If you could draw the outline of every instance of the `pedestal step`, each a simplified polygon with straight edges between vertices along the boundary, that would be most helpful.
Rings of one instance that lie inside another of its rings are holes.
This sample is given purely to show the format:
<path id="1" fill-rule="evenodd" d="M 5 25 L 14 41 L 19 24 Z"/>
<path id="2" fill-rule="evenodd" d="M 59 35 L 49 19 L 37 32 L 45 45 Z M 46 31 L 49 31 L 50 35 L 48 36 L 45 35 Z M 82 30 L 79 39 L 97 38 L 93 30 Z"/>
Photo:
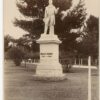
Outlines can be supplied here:
<path id="1" fill-rule="evenodd" d="M 65 74 L 61 74 L 63 75 L 55 76 L 47 76 L 37 75 L 33 75 L 33 79 L 39 81 L 62 81 L 67 79 Z"/>

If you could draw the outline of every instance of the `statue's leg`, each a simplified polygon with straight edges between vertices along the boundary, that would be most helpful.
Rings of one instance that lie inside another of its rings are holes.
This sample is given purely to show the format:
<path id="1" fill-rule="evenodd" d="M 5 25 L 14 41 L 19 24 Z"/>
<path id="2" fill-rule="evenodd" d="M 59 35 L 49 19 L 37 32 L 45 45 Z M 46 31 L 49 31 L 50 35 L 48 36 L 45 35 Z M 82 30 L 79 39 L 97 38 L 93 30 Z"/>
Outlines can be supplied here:
<path id="1" fill-rule="evenodd" d="M 50 26 L 50 30 L 49 33 L 50 35 L 54 35 L 54 26 L 52 26 L 54 25 Z"/>
<path id="2" fill-rule="evenodd" d="M 46 23 L 44 30 L 44 34 L 47 34 L 48 27 Z"/>
<path id="3" fill-rule="evenodd" d="M 45 19 L 45 23 L 44 34 L 47 34 L 49 23 L 49 19 L 47 19 L 49 18 Z"/>

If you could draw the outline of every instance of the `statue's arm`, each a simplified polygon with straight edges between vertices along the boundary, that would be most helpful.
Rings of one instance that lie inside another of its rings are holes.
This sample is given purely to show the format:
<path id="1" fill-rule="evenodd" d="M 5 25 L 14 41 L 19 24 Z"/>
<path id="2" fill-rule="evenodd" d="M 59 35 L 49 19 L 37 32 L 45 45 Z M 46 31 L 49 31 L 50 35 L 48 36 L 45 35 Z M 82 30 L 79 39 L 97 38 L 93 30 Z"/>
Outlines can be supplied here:
<path id="1" fill-rule="evenodd" d="M 55 13 L 57 14 L 59 10 L 59 8 L 55 8 Z"/>

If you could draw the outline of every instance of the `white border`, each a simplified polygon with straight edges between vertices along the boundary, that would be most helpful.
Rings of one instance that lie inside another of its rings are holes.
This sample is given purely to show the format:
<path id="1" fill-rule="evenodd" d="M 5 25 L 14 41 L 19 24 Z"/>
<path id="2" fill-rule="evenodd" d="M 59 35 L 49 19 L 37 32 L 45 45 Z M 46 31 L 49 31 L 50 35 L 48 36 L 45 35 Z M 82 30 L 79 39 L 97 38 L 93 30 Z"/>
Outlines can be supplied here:
<path id="1" fill-rule="evenodd" d="M 100 9 L 99 12 L 99 58 L 98 56 L 99 60 L 99 100 L 100 100 Z M 99 3 L 100 5 L 100 0 Z M 98 9 L 100 8 L 99 6 Z"/>
<path id="2" fill-rule="evenodd" d="M 98 56 L 99 62 L 99 100 L 100 100 L 100 12 L 99 8 L 100 8 L 98 4 L 98 8 L 99 18 L 99 58 Z M 100 5 L 100 0 L 98 2 Z"/>
<path id="3" fill-rule="evenodd" d="M 0 100 L 3 100 L 3 0 L 0 0 Z"/>

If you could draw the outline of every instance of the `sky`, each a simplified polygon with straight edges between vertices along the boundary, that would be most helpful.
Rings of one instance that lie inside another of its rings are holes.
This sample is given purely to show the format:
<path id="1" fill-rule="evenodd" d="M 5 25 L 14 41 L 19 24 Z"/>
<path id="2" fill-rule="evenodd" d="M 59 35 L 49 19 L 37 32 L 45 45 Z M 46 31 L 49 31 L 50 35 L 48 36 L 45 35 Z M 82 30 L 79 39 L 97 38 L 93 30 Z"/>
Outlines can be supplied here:
<path id="1" fill-rule="evenodd" d="M 18 27 L 15 27 L 13 24 L 15 18 L 23 19 L 24 18 L 19 12 L 17 7 L 16 6 L 16 0 L 4 0 L 4 29 L 3 27 L 4 33 L 5 35 L 9 34 L 11 36 L 16 39 L 22 36 L 22 35 L 27 33 L 27 32 Z M 99 16 L 99 7 L 98 9 L 99 5 L 99 0 L 85 0 L 85 2 L 88 14 L 91 14 L 97 17 Z M 75 6 L 78 2 L 80 0 L 73 0 L 73 5 Z"/>

